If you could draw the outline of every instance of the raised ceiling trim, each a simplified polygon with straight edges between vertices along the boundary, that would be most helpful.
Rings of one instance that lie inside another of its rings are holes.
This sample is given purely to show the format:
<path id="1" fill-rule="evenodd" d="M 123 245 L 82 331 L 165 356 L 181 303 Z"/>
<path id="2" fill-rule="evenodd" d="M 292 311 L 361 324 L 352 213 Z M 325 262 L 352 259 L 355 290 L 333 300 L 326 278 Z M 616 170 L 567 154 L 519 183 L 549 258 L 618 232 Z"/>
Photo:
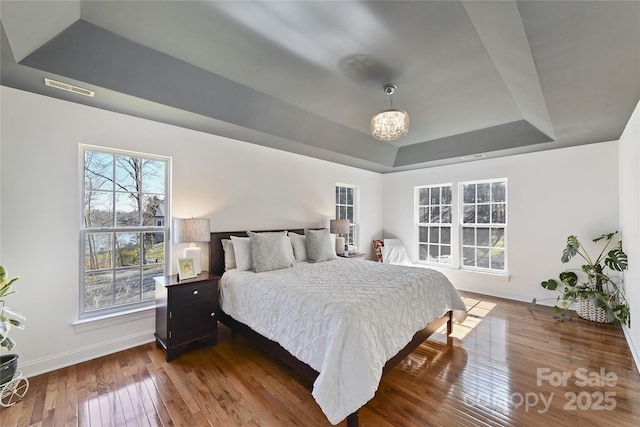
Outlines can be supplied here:
<path id="1" fill-rule="evenodd" d="M 463 5 L 483 44 L 512 97 L 523 118 L 532 124 L 551 138 L 555 139 L 553 127 L 545 101 L 539 78 L 516 1 L 484 2 L 462 1 Z"/>
<path id="2" fill-rule="evenodd" d="M 78 20 L 64 31 L 21 61 L 22 65 L 46 71 L 119 92 L 264 133 L 309 145 L 386 166 L 392 166 L 397 150 L 393 145 L 377 141 L 370 136 L 300 109 L 283 101 L 124 38 L 83 20 Z"/>
<path id="3" fill-rule="evenodd" d="M 423 143 L 400 147 L 394 166 L 398 167 L 415 164 L 417 159 L 428 159 L 428 161 L 441 160 L 449 158 L 468 156 L 473 154 L 529 145 L 550 142 L 551 140 L 545 133 L 541 132 L 525 120 L 521 120 L 461 134 L 429 141 Z"/>

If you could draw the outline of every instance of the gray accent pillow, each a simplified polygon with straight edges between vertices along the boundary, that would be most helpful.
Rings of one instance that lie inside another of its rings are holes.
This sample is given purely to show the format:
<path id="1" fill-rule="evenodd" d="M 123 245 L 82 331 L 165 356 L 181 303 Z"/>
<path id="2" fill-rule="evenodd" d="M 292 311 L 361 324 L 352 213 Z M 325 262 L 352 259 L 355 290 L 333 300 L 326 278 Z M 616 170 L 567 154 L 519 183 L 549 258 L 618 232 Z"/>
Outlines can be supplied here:
<path id="1" fill-rule="evenodd" d="M 335 249 L 331 236 L 328 229 L 314 230 L 305 229 L 305 235 L 307 255 L 307 261 L 311 263 L 332 260 L 336 258 Z"/>
<path id="2" fill-rule="evenodd" d="M 271 232 L 255 233 L 248 230 L 248 233 L 251 243 L 252 269 L 256 272 L 262 272 L 291 267 L 293 260 L 293 252 L 291 244 L 286 231 L 280 232 Z"/>

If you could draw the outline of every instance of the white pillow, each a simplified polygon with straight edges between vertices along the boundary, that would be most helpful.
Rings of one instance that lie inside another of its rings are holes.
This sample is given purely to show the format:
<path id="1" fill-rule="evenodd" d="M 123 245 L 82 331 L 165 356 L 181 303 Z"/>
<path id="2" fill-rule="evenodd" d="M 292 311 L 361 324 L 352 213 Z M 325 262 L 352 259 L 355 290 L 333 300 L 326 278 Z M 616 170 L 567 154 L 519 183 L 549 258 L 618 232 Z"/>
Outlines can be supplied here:
<path id="1" fill-rule="evenodd" d="M 230 239 L 222 239 L 221 241 L 224 253 L 225 271 L 231 270 L 236 268 L 236 262 L 234 249 L 234 245 Z"/>
<path id="2" fill-rule="evenodd" d="M 295 261 L 307 261 L 306 241 L 305 236 L 296 233 L 290 232 L 289 237 L 293 250 Z"/>
<path id="3" fill-rule="evenodd" d="M 291 267 L 294 257 L 291 244 L 286 231 L 280 232 L 268 232 L 256 233 L 249 231 L 246 233 L 249 235 L 251 244 L 252 268 L 256 272 L 262 272 Z"/>
<path id="4" fill-rule="evenodd" d="M 230 236 L 233 244 L 236 264 L 236 268 L 240 271 L 246 271 L 252 269 L 251 242 L 249 237 Z"/>

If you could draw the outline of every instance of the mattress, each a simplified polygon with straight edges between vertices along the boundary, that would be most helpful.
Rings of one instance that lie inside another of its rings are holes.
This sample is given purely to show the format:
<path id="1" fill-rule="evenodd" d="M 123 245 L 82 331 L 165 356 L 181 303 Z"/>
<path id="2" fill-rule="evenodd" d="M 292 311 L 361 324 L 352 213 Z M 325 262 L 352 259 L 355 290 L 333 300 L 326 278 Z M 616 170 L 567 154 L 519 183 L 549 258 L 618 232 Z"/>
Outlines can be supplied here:
<path id="1" fill-rule="evenodd" d="M 220 281 L 221 306 L 224 312 L 266 337 L 277 342 L 297 358 L 320 373 L 313 385 L 313 396 L 331 423 L 335 425 L 369 401 L 375 394 L 386 362 L 408 344 L 415 333 L 452 309 L 457 320 L 462 320 L 466 313 L 464 304 L 454 287 L 445 276 L 435 270 L 384 264 L 355 259 L 339 258 L 332 261 L 314 263 L 300 262 L 289 268 L 259 273 L 233 270 L 226 271 Z"/>

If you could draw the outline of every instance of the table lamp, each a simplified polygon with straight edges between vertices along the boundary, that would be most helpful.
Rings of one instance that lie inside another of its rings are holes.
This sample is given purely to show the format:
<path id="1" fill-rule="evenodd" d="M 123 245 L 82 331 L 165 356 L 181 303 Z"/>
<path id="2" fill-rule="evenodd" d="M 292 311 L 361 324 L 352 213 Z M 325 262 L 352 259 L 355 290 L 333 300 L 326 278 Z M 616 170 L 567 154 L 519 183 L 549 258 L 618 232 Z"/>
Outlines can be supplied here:
<path id="1" fill-rule="evenodd" d="M 336 234 L 336 255 L 344 255 L 345 251 L 345 239 L 343 235 L 348 233 L 350 224 L 348 219 L 337 219 L 333 220 L 330 220 L 330 234 Z"/>
<path id="2" fill-rule="evenodd" d="M 174 243 L 190 243 L 190 246 L 184 249 L 184 258 L 192 258 L 194 263 L 194 269 L 196 274 L 202 273 L 201 262 L 201 248 L 196 246 L 195 242 L 210 242 L 210 222 L 208 218 L 191 218 L 189 219 L 174 219 Z"/>

